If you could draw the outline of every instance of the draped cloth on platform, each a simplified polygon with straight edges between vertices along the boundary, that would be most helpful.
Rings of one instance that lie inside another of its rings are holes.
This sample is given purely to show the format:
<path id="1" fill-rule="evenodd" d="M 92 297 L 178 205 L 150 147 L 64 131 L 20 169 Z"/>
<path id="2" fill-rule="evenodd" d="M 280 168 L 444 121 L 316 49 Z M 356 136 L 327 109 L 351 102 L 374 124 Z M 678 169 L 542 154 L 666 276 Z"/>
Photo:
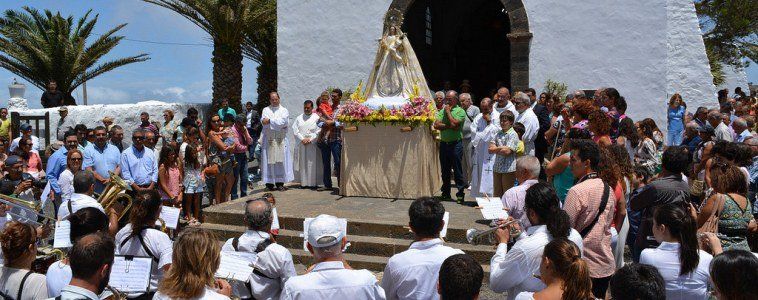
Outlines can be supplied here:
<path id="1" fill-rule="evenodd" d="M 360 125 L 357 131 L 343 131 L 343 140 L 340 191 L 342 195 L 349 196 L 413 199 L 423 196 L 431 196 L 439 192 L 441 186 L 440 167 L 436 143 L 429 127 L 418 127 L 409 132 L 401 132 L 401 126 L 385 126 L 378 123 L 375 127 L 370 125 Z"/>

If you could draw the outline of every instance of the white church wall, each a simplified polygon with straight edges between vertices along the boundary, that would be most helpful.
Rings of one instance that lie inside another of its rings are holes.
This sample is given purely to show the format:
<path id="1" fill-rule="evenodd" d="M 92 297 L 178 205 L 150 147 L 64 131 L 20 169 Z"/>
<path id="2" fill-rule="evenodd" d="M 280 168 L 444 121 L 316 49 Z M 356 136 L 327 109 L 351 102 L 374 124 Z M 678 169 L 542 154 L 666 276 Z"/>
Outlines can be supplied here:
<path id="1" fill-rule="evenodd" d="M 156 121 L 163 125 L 164 120 L 162 116 L 164 111 L 170 108 L 174 113 L 174 120 L 180 122 L 186 115 L 187 110 L 191 107 L 195 107 L 199 112 L 199 116 L 204 116 L 210 107 L 210 104 L 198 103 L 170 103 L 152 100 L 131 104 L 87 105 L 67 106 L 69 112 L 67 118 L 71 118 L 77 124 L 83 124 L 90 128 L 102 125 L 102 118 L 111 116 L 114 120 L 114 124 L 119 125 L 124 129 L 124 136 L 126 141 L 131 141 L 131 133 L 140 125 L 140 112 L 147 112 L 150 116 L 151 122 Z M 56 140 L 57 125 L 60 118 L 57 108 L 49 108 L 45 109 L 34 109 L 18 111 L 21 116 L 40 116 L 49 111 L 51 141 Z"/>
<path id="2" fill-rule="evenodd" d="M 688 105 L 689 111 L 693 112 L 698 106 L 715 107 L 717 103 L 715 95 L 716 91 L 710 69 L 700 28 L 693 1 L 689 0 L 667 0 L 668 32 L 667 44 L 668 48 L 667 69 L 667 98 L 675 93 L 679 93 Z"/>
<path id="3" fill-rule="evenodd" d="M 729 96 L 733 95 L 736 87 L 741 87 L 743 91 L 749 95 L 750 94 L 750 90 L 747 78 L 747 75 L 744 68 L 739 69 L 732 67 L 734 66 L 724 64 L 722 69 L 724 73 L 724 83 L 719 86 L 718 89 L 729 89 Z"/>
<path id="4" fill-rule="evenodd" d="M 581 2 L 560 0 L 523 1 L 528 14 L 530 30 L 533 34 L 530 50 L 530 85 L 541 91 L 547 79 L 564 82 L 572 89 L 595 89 L 599 87 L 616 87 L 629 104 L 627 112 L 633 119 L 652 118 L 664 129 L 666 118 L 666 59 L 667 55 L 666 40 L 666 0 L 649 0 L 643 4 L 638 1 L 612 0 L 586 0 Z"/>
<path id="5" fill-rule="evenodd" d="M 281 102 L 289 111 L 291 121 L 302 112 L 302 103 L 306 100 L 314 100 L 328 87 L 335 87 L 343 89 L 355 88 L 360 80 L 366 80 L 378 48 L 378 41 L 382 33 L 384 15 L 391 4 L 391 0 L 374 0 L 370 1 L 352 0 L 307 1 L 299 0 L 278 0 L 277 5 L 278 29 L 278 79 Z"/>

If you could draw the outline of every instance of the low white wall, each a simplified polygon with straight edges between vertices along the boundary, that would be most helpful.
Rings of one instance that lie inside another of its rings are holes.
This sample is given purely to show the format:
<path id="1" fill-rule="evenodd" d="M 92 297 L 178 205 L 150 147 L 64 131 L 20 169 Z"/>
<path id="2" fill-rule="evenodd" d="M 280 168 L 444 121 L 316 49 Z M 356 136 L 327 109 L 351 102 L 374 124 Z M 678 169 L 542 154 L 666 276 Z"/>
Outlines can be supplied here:
<path id="1" fill-rule="evenodd" d="M 133 104 L 84 105 L 74 106 L 67 106 L 68 110 L 68 118 L 72 118 L 75 124 L 83 124 L 90 128 L 101 125 L 103 125 L 102 119 L 108 116 L 114 118 L 114 124 L 119 125 L 124 128 L 124 132 L 125 140 L 130 142 L 132 132 L 137 128 L 140 123 L 140 112 L 147 112 L 150 116 L 151 122 L 156 121 L 163 125 L 163 111 L 169 109 L 174 111 L 174 120 L 180 122 L 186 115 L 187 110 L 191 107 L 195 107 L 199 112 L 201 118 L 204 117 L 208 109 L 210 109 L 210 104 L 192 103 L 169 103 L 151 100 L 140 102 Z M 39 116 L 49 112 L 50 124 L 50 138 L 52 142 L 56 140 L 55 134 L 57 130 L 57 125 L 60 118 L 58 112 L 58 108 L 48 108 L 46 109 L 33 109 L 22 111 L 18 111 L 20 115 L 24 116 L 35 115 Z"/>

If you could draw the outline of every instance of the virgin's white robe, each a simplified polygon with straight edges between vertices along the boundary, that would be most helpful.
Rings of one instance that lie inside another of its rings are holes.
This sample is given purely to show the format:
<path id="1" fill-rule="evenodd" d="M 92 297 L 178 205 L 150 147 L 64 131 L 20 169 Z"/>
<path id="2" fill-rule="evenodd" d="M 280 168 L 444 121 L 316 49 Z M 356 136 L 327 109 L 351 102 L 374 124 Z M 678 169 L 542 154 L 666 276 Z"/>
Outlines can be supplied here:
<path id="1" fill-rule="evenodd" d="M 302 114 L 295 119 L 293 126 L 293 133 L 296 139 L 294 159 L 294 171 L 296 180 L 300 182 L 302 186 L 317 186 L 323 183 L 323 167 L 320 149 L 318 148 L 316 139 L 321 129 L 316 125 L 320 118 L 315 113 L 308 116 Z M 301 142 L 305 139 L 311 139 L 311 143 L 305 145 Z"/>
<path id="2" fill-rule="evenodd" d="M 288 122 L 289 114 L 286 108 L 281 106 L 275 107 L 270 106 L 263 109 L 261 119 L 270 119 L 270 124 L 262 124 L 261 145 L 261 164 L 260 166 L 263 182 L 269 184 L 290 182 L 294 180 L 293 169 L 288 140 L 287 133 L 289 126 Z M 271 151 L 278 151 L 279 153 L 269 152 Z"/>
<path id="3" fill-rule="evenodd" d="M 480 112 L 474 119 L 471 124 L 472 139 L 471 143 L 474 147 L 472 163 L 471 183 L 471 197 L 479 197 L 486 193 L 488 195 L 493 195 L 493 176 L 492 169 L 496 155 L 488 153 L 489 142 L 494 139 L 495 136 L 500 129 L 499 125 L 496 120 L 495 114 L 491 114 L 491 121 L 488 125 Z"/>

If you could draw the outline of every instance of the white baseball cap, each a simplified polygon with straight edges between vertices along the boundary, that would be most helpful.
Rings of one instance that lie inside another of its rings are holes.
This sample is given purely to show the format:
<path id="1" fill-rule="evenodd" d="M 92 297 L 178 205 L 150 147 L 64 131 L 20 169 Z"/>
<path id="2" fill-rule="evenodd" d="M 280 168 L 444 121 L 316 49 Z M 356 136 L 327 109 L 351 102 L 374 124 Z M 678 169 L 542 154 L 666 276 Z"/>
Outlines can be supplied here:
<path id="1" fill-rule="evenodd" d="M 313 219 L 310 223 L 308 229 L 307 241 L 312 247 L 319 248 L 331 246 L 341 242 L 344 235 L 342 222 L 337 218 L 330 215 L 322 214 Z"/>

